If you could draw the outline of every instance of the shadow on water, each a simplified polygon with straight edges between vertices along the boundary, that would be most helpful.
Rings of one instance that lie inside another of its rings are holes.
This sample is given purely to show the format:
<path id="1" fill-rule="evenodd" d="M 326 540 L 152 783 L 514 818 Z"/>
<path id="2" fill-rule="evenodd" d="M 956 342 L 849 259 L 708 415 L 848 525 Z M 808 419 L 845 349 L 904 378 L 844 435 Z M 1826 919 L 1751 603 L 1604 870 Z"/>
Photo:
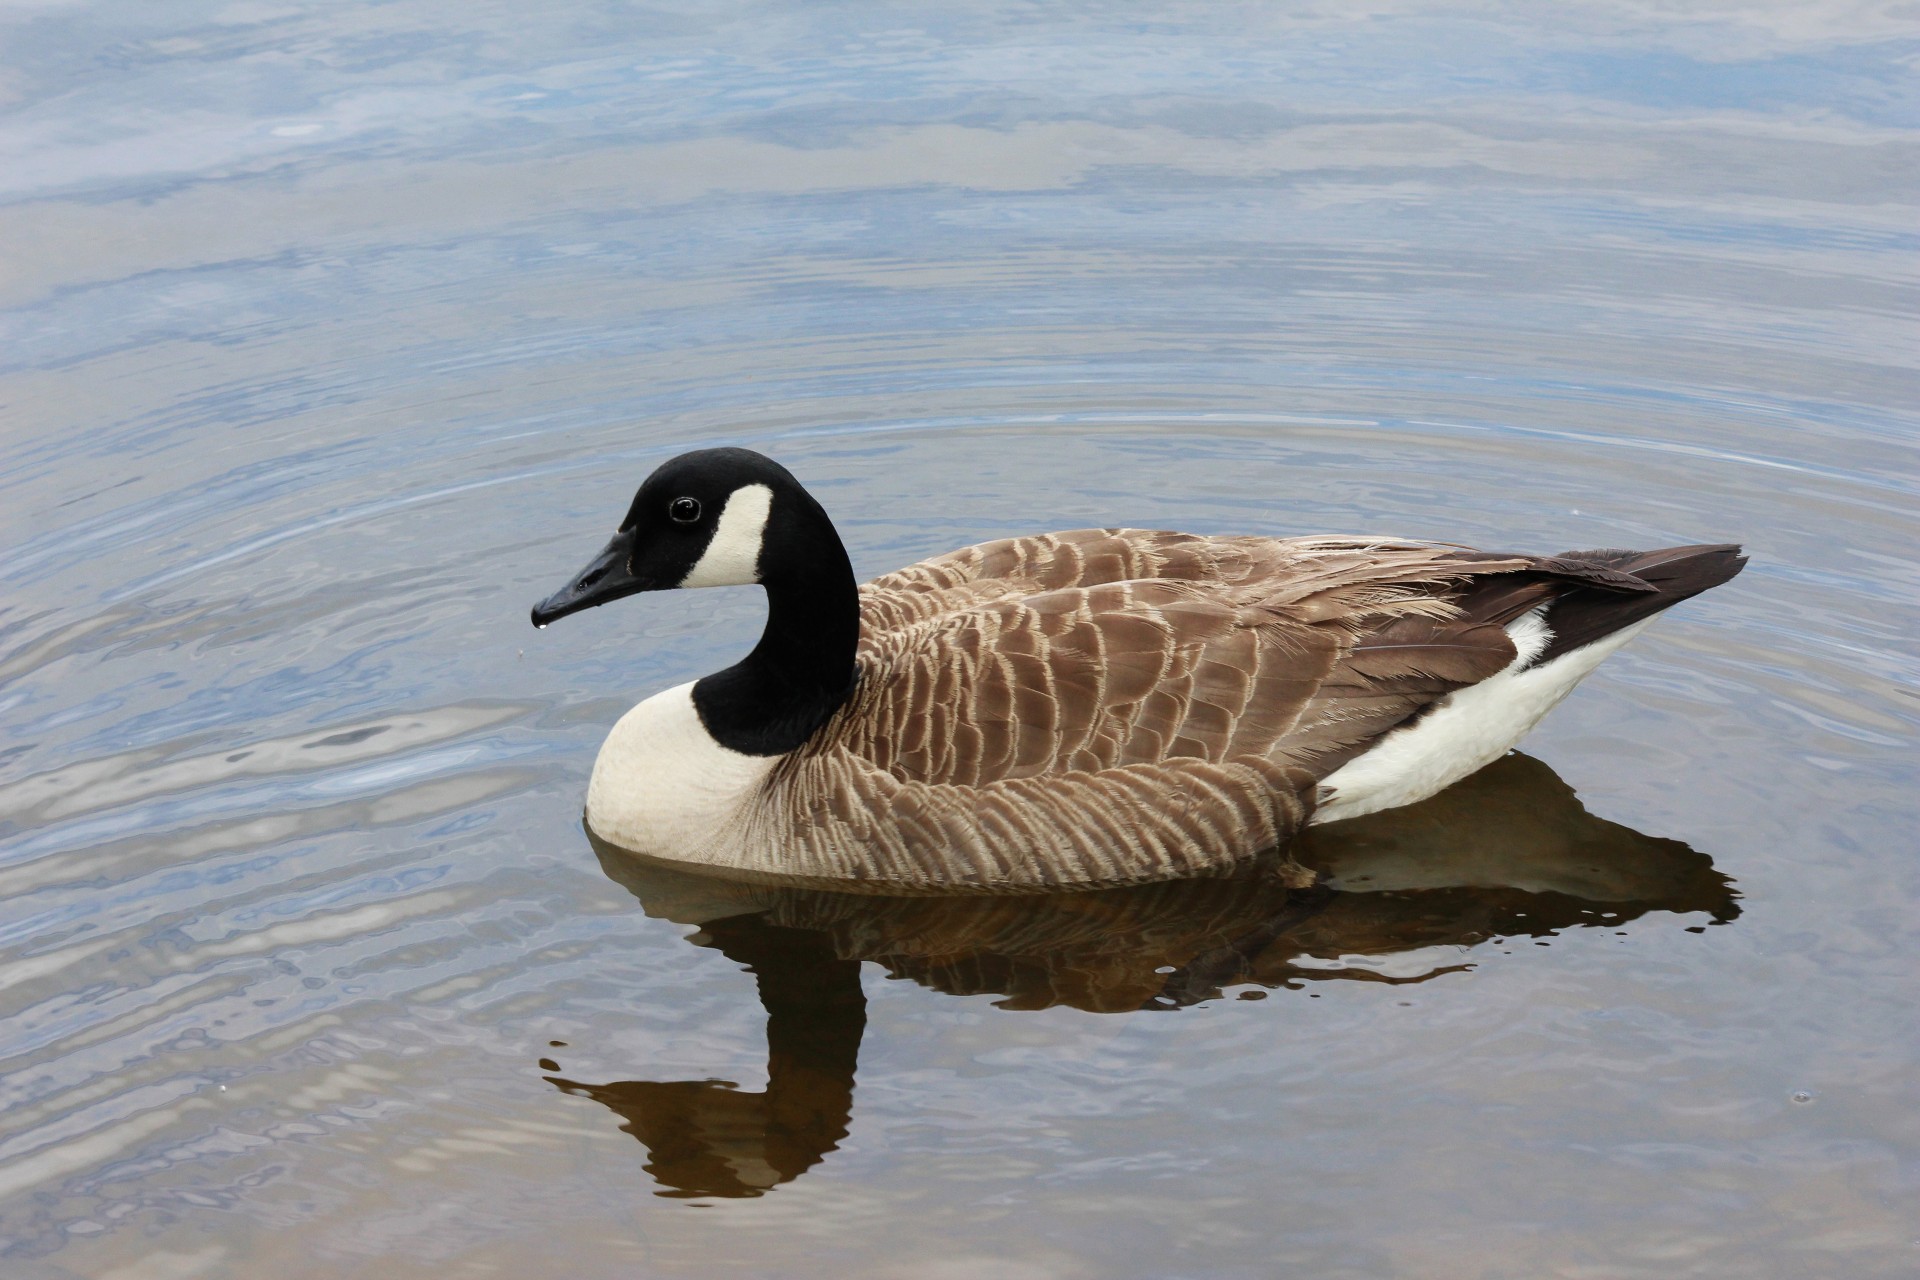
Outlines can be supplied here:
<path id="1" fill-rule="evenodd" d="M 648 914 L 700 927 L 688 940 L 715 949 L 754 974 L 768 1018 L 768 1088 L 755 1094 L 724 1080 L 584 1083 L 549 1075 L 556 1087 L 607 1105 L 650 1151 L 649 1172 L 676 1197 L 753 1197 L 819 1163 L 847 1134 L 865 1011 L 859 968 L 866 961 L 934 990 L 956 995 L 999 994 L 1002 1009 L 1037 1010 L 1061 1004 L 1097 1013 L 1177 1008 L 1218 997 L 1231 985 L 1293 990 L 1332 978 L 1409 984 L 1468 968 L 1466 948 L 1510 938 L 1543 938 L 1577 926 L 1611 927 L 1653 912 L 1702 913 L 1721 924 L 1739 915 L 1732 885 L 1701 852 L 1593 816 L 1548 765 L 1512 754 L 1424 804 L 1310 830 L 1290 851 L 1320 876 L 1312 889 L 1289 889 L 1268 865 L 1234 878 L 1187 881 L 1037 897 L 887 897 L 743 884 L 684 873 L 595 842 L 604 870 L 638 897 Z"/>

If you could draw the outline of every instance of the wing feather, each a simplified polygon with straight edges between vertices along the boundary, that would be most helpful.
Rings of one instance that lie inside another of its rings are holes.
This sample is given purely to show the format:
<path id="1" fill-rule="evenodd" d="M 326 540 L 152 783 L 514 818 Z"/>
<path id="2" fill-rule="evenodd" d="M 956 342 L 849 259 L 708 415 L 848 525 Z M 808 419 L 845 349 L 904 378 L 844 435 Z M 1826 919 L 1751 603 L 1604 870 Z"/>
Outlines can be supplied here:
<path id="1" fill-rule="evenodd" d="M 1646 585 L 1617 568 L 1571 559 L 1496 555 L 1393 540 L 1220 538 L 1133 530 L 1081 530 L 980 544 L 892 573 L 863 588 L 862 677 L 850 702 L 784 769 L 798 772 L 781 793 L 835 797 L 827 812 L 783 824 L 819 875 L 871 875 L 889 883 L 1057 885 L 1151 878 L 1226 864 L 1288 837 L 1310 811 L 1315 783 L 1434 700 L 1496 674 L 1516 657 L 1503 623 L 1566 589 L 1636 592 Z M 852 860 L 843 840 L 884 846 L 872 861 Z"/>
<path id="2" fill-rule="evenodd" d="M 1095 530 L 986 543 L 896 574 L 869 588 L 886 625 L 870 626 L 862 657 L 868 693 L 838 718 L 829 737 L 909 781 L 973 786 L 1097 766 L 1107 770 L 1186 757 L 1216 763 L 1239 757 L 1269 758 L 1312 773 L 1334 766 L 1431 700 L 1496 673 L 1515 656 L 1502 626 L 1460 617 L 1456 586 L 1480 572 L 1515 572 L 1531 562 L 1515 557 L 1462 561 L 1453 548 L 1337 540 L 1205 539 L 1184 535 Z M 1001 593 L 987 599 L 952 594 L 988 574 Z M 938 605 L 895 627 L 900 597 Z M 1163 575 L 1087 582 L 1115 572 Z"/>

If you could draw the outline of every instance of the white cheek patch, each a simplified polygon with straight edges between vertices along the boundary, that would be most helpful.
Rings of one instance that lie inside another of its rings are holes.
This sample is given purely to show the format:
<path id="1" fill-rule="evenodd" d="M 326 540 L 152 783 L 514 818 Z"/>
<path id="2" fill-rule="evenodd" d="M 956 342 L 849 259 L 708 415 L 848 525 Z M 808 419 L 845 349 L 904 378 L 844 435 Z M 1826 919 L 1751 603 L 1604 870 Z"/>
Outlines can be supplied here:
<path id="1" fill-rule="evenodd" d="M 737 489 L 729 496 L 706 551 L 679 585 L 683 588 L 750 585 L 758 582 L 757 565 L 773 496 L 769 485 L 755 484 Z"/>

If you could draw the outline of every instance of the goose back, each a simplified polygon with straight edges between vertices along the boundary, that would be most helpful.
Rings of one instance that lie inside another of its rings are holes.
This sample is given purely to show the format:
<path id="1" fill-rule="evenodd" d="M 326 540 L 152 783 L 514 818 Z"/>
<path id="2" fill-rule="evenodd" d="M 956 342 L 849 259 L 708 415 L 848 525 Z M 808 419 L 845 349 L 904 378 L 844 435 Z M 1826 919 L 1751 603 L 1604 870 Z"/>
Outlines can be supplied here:
<path id="1" fill-rule="evenodd" d="M 858 685 L 815 738 L 774 767 L 745 830 L 729 842 L 733 868 L 902 889 L 1016 889 L 1126 883 L 1223 868 L 1283 842 L 1311 816 L 1321 779 L 1441 698 L 1499 673 L 1519 658 L 1506 624 L 1567 591 L 1648 592 L 1647 584 L 1603 565 L 1395 541 L 1246 538 L 1105 528 L 1003 540 L 963 549 L 882 577 L 862 588 Z"/>

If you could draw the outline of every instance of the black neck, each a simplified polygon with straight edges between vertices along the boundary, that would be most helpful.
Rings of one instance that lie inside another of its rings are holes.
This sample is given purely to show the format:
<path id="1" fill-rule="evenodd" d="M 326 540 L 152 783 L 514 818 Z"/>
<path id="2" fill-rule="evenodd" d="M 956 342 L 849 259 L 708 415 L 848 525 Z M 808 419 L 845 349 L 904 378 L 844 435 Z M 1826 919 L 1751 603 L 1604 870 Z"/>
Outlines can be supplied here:
<path id="1" fill-rule="evenodd" d="M 692 694 L 703 725 L 719 744 L 745 755 L 782 755 L 797 749 L 830 718 L 852 692 L 860 622 L 858 589 L 845 549 L 824 512 L 805 495 L 782 511 L 788 495 L 782 494 L 766 531 L 759 574 L 768 597 L 768 621 L 759 643 L 741 663 L 697 681 Z"/>

